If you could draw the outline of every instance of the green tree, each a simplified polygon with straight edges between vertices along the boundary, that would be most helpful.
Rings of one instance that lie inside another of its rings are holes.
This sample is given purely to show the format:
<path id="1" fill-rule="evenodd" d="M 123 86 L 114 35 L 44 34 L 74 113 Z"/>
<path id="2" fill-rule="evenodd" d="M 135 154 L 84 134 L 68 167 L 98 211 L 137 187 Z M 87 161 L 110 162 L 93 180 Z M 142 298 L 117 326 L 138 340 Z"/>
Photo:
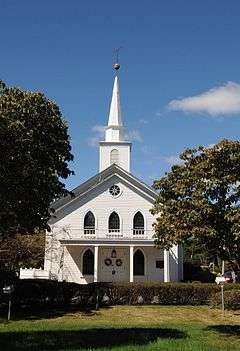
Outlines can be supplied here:
<path id="1" fill-rule="evenodd" d="M 19 271 L 20 268 L 43 268 L 44 258 L 45 239 L 45 235 L 44 231 L 39 233 L 35 233 L 35 235 L 25 235 L 17 234 L 0 242 L 0 271 L 2 270 Z"/>
<path id="2" fill-rule="evenodd" d="M 42 229 L 48 229 L 48 221 L 52 214 L 51 203 L 56 199 L 69 193 L 61 179 L 65 179 L 73 172 L 68 168 L 68 164 L 73 158 L 67 130 L 67 126 L 57 105 L 45 97 L 43 93 L 24 91 L 18 88 L 7 88 L 4 83 L 0 81 L 0 205 L 0 239 L 24 233 L 33 233 Z"/>
<path id="3" fill-rule="evenodd" d="M 174 244 L 188 244 L 194 241 L 197 247 L 201 246 L 203 251 L 206 251 L 210 257 L 217 258 L 228 261 L 232 267 L 240 267 L 240 174 L 240 141 L 224 140 L 210 148 L 199 147 L 196 149 L 187 149 L 180 156 L 182 164 L 173 166 L 170 172 L 161 179 L 154 182 L 154 188 L 160 191 L 151 213 L 156 216 L 156 220 L 154 224 L 156 245 L 167 248 Z"/>

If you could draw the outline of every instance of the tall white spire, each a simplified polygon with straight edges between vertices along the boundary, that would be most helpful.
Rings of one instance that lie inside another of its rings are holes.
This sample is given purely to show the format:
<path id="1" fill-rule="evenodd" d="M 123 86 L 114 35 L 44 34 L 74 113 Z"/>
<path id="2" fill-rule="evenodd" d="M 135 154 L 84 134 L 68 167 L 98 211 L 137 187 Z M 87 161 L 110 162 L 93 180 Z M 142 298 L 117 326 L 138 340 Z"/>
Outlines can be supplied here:
<path id="1" fill-rule="evenodd" d="M 119 84 L 118 80 L 118 76 L 115 76 L 113 88 L 112 97 L 110 108 L 109 118 L 108 122 L 108 126 L 122 126 L 121 110 L 120 101 Z"/>
<path id="2" fill-rule="evenodd" d="M 105 136 L 105 141 L 110 142 L 121 142 L 126 141 L 125 138 L 125 134 L 123 125 L 122 121 L 121 110 L 120 102 L 119 81 L 118 76 L 115 76 L 112 94 L 108 123 L 108 126 L 106 127 Z"/>

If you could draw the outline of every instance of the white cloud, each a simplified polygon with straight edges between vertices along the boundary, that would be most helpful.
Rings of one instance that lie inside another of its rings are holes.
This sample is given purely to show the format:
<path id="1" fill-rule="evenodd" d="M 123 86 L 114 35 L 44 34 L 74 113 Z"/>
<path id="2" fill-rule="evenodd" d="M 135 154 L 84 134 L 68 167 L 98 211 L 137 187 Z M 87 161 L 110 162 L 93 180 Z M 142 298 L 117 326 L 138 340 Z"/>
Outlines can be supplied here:
<path id="1" fill-rule="evenodd" d="M 141 118 L 140 120 L 139 118 L 139 123 L 144 124 L 148 124 L 149 122 L 149 121 L 143 118 Z"/>
<path id="2" fill-rule="evenodd" d="M 90 137 L 87 141 L 88 145 L 92 147 L 94 147 L 98 146 L 99 140 L 100 142 L 100 137 L 96 136 L 92 137 Z"/>
<path id="3" fill-rule="evenodd" d="M 215 87 L 207 91 L 195 96 L 186 97 L 186 98 L 172 100 L 168 105 L 169 110 L 179 110 L 187 113 L 191 112 L 200 113 L 206 113 L 212 116 L 220 116 L 236 114 L 240 113 L 240 84 L 231 81 L 221 86 Z"/>
<path id="4" fill-rule="evenodd" d="M 159 111 L 158 111 L 154 114 L 158 117 L 162 117 L 163 116 L 163 112 Z"/>
<path id="5" fill-rule="evenodd" d="M 99 142 L 100 141 L 104 140 L 104 136 L 106 127 L 101 125 L 96 125 L 92 127 L 93 136 L 89 137 L 87 140 L 88 145 L 92 147 L 94 147 L 98 146 Z M 143 139 L 139 131 L 137 130 L 131 130 L 127 133 L 126 138 L 128 140 L 133 141 L 137 141 L 141 143 L 143 142 Z"/>
<path id="6" fill-rule="evenodd" d="M 103 136 L 106 128 L 105 127 L 105 126 L 100 125 L 96 125 L 92 127 L 92 131 L 95 132 L 99 134 L 101 134 L 101 136 Z"/>
<path id="7" fill-rule="evenodd" d="M 137 130 L 132 130 L 128 132 L 126 137 L 127 137 L 128 140 L 133 141 L 137 141 L 141 143 L 143 142 L 143 139 L 139 131 Z"/>
<path id="8" fill-rule="evenodd" d="M 170 166 L 182 164 L 184 161 L 179 158 L 179 155 L 169 155 L 171 156 L 167 156 L 163 157 L 164 161 L 170 165 Z"/>
<path id="9" fill-rule="evenodd" d="M 217 144 L 214 143 L 212 143 L 208 145 L 207 144 L 206 148 L 212 148 Z"/>
<path id="10" fill-rule="evenodd" d="M 143 145 L 141 148 L 141 150 L 144 155 L 149 155 L 147 156 L 152 155 L 152 152 L 149 146 L 147 145 Z"/>
<path id="11" fill-rule="evenodd" d="M 92 132 L 95 134 L 92 137 L 88 138 L 87 142 L 89 146 L 94 147 L 98 146 L 99 141 L 103 140 L 105 129 L 105 127 L 101 125 L 96 125 L 92 127 Z"/>

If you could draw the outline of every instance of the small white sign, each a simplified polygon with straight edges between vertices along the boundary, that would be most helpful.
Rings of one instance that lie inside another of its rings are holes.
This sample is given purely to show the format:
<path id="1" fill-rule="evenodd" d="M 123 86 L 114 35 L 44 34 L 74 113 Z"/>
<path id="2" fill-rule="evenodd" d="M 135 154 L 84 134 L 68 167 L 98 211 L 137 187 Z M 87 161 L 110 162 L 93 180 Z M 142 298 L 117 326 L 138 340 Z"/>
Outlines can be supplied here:
<path id="1" fill-rule="evenodd" d="M 216 277 L 215 282 L 219 285 L 220 284 L 224 284 L 226 281 L 226 279 L 227 278 L 223 277 L 219 276 L 221 277 Z"/>

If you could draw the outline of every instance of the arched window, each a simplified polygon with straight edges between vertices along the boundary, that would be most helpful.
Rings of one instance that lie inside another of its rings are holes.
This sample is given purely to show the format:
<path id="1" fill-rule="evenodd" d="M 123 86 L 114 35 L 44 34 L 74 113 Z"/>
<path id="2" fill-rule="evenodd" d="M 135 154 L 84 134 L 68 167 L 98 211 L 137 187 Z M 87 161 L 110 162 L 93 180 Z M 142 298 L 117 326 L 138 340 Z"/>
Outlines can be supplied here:
<path id="1" fill-rule="evenodd" d="M 109 229 L 109 233 L 116 232 L 120 232 L 120 220 L 118 214 L 116 212 L 112 212 L 110 216 L 109 217 L 108 227 Z"/>
<path id="2" fill-rule="evenodd" d="M 138 211 L 134 216 L 133 221 L 133 234 L 136 235 L 140 235 L 144 234 L 144 218 L 141 212 Z"/>
<path id="3" fill-rule="evenodd" d="M 140 276 L 144 275 L 144 268 L 145 262 L 144 256 L 141 250 L 137 250 L 134 254 L 134 259 L 133 261 L 134 269 L 133 269 L 135 277 L 136 276 Z"/>
<path id="4" fill-rule="evenodd" d="M 84 234 L 95 234 L 95 218 L 92 212 L 90 211 L 88 212 L 87 213 L 84 218 Z"/>
<path id="5" fill-rule="evenodd" d="M 93 252 L 89 249 L 88 249 L 84 252 L 83 256 L 82 273 L 84 275 L 93 275 L 94 273 L 94 256 Z"/>
<path id="6" fill-rule="evenodd" d="M 117 149 L 113 149 L 112 151 L 111 149 L 110 156 L 110 165 L 115 164 L 119 164 L 119 151 Z"/>

